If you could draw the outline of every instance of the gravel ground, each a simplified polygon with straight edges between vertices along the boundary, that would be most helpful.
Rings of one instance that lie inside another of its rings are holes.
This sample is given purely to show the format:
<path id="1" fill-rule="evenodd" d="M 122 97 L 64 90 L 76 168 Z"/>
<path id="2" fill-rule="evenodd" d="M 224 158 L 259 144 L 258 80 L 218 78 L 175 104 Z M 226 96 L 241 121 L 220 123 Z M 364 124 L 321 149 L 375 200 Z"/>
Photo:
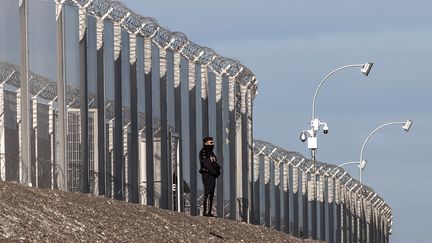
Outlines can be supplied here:
<path id="1" fill-rule="evenodd" d="M 288 242 L 292 243 L 303 242 L 318 242 L 309 240 L 303 241 L 280 232 L 263 227 L 221 219 L 198 216 L 194 217 L 175 212 L 147 206 L 138 205 L 87 194 L 71 193 L 55 190 L 38 189 L 24 186 L 14 182 L 0 182 L 0 241 L 63 242 L 89 241 L 94 242 L 242 242 Z"/>

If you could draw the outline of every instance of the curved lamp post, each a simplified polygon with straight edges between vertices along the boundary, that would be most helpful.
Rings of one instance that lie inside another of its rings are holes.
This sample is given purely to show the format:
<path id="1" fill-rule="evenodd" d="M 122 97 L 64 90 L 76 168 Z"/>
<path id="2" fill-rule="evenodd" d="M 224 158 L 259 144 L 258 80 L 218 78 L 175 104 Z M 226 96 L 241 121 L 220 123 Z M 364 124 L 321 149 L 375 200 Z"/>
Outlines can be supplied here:
<path id="1" fill-rule="evenodd" d="M 364 161 L 353 161 L 340 164 L 333 168 L 330 172 L 330 173 L 337 169 L 337 168 L 341 168 L 346 165 L 355 164 L 357 164 L 360 169 L 362 169 L 366 166 L 367 162 L 367 160 L 362 160 Z"/>
<path id="2" fill-rule="evenodd" d="M 363 143 L 361 148 L 360 157 L 360 163 L 362 163 L 363 159 L 363 154 L 366 143 L 367 143 L 371 136 L 379 130 L 387 126 L 394 125 L 402 125 L 402 127 L 407 133 L 411 127 L 413 122 L 410 120 L 405 120 L 407 121 L 394 122 L 390 122 L 382 125 L 373 130 L 366 138 Z M 364 168 L 365 167 L 361 168 L 360 169 L 360 183 L 362 183 L 362 172 Z"/>
<path id="3" fill-rule="evenodd" d="M 346 165 L 353 164 L 357 164 L 360 169 L 361 167 L 361 169 L 365 167 L 368 161 L 367 160 L 363 160 L 361 161 L 357 161 L 347 162 L 339 165 L 336 167 L 342 167 Z"/>
<path id="4" fill-rule="evenodd" d="M 308 141 L 308 147 L 311 151 L 312 158 L 315 164 L 316 160 L 316 151 L 318 147 L 317 140 L 317 132 L 322 126 L 324 134 L 328 134 L 328 127 L 326 123 L 321 121 L 315 117 L 316 98 L 319 91 L 324 82 L 332 75 L 337 72 L 346 68 L 361 67 L 360 71 L 367 77 L 373 65 L 373 63 L 368 62 L 365 64 L 356 64 L 343 66 L 336 69 L 327 74 L 324 78 L 319 84 L 315 91 L 313 98 L 312 105 L 312 113 L 311 128 L 308 130 L 303 130 L 300 135 L 300 140 L 303 142 Z"/>

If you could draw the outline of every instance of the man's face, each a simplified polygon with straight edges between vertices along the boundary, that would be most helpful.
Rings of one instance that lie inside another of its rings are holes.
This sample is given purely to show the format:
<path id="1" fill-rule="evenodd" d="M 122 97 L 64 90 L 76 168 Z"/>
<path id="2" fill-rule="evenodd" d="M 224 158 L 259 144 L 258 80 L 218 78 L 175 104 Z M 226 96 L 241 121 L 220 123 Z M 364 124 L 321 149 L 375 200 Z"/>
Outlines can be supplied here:
<path id="1" fill-rule="evenodd" d="M 213 140 L 209 140 L 205 142 L 205 145 L 214 145 L 214 141 Z"/>

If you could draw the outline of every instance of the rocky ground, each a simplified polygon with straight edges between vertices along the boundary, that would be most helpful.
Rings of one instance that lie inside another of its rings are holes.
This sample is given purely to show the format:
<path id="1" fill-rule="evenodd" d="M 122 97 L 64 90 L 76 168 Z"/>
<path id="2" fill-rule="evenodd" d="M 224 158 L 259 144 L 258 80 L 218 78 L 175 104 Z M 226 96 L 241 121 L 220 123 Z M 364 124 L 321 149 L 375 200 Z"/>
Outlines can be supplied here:
<path id="1" fill-rule="evenodd" d="M 288 242 L 292 243 L 303 242 L 317 242 L 308 240 L 303 241 L 271 229 L 217 218 L 210 218 L 199 216 L 195 217 L 175 212 L 147 206 L 137 205 L 120 201 L 111 200 L 98 196 L 32 188 L 13 182 L 0 182 L 0 241 L 26 241 L 39 242 L 43 241 L 56 242 L 96 241 L 101 242 L 109 241 L 114 242 Z"/>

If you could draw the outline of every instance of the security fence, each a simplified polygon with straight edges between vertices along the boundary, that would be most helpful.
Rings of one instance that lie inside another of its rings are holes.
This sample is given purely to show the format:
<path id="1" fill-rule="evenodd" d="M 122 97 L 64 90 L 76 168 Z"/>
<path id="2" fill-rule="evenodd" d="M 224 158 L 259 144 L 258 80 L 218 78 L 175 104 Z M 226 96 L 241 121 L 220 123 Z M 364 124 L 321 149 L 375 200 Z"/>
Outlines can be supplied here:
<path id="1" fill-rule="evenodd" d="M 97 194 L 122 200 L 190 212 L 193 216 L 199 214 L 199 200 L 203 189 L 198 177 L 198 154 L 204 136 L 213 136 L 217 142 L 217 154 L 224 169 L 224 179 L 217 182 L 216 213 L 235 219 L 240 208 L 236 198 L 248 198 L 250 176 L 247 169 L 252 160 L 252 102 L 257 93 L 257 82 L 253 73 L 237 61 L 220 56 L 209 48 L 196 45 L 180 32 L 172 32 L 159 26 L 156 20 L 136 14 L 117 1 L 102 0 L 86 1 L 66 1 L 22 0 L 24 1 L 1 1 L 0 16 L 9 20 L 0 22 L 0 31 L 9 35 L 0 39 L 0 93 L 1 127 L 0 132 L 1 180 L 13 180 L 34 186 Z"/>
<path id="2" fill-rule="evenodd" d="M 295 152 L 291 152 L 266 142 L 255 140 L 254 149 L 253 178 L 251 197 L 253 202 L 250 219 L 251 223 L 263 225 L 303 238 L 321 239 L 327 242 L 388 242 L 391 231 L 392 217 L 392 211 L 382 198 L 370 188 L 361 184 L 341 168 L 334 165 L 318 162 L 315 170 L 314 162 Z"/>
<path id="3" fill-rule="evenodd" d="M 341 169 L 321 162 L 315 171 L 310 161 L 299 155 L 260 141 L 253 142 L 253 101 L 257 93 L 257 80 L 252 72 L 235 60 L 222 57 L 209 48 L 196 45 L 180 32 L 172 32 L 160 26 L 153 18 L 137 15 L 117 1 L 103 0 L 22 0 L 0 2 L 0 15 L 9 22 L 0 21 L 0 32 L 8 34 L 0 39 L 0 180 L 12 180 L 33 186 L 88 193 L 199 215 L 201 210 L 203 189 L 200 179 L 198 154 L 205 136 L 214 136 L 216 143 L 216 154 L 223 171 L 217 182 L 214 210 L 218 217 L 265 225 L 296 236 L 324 239 L 330 242 L 386 242 L 390 231 L 392 211 L 376 193 L 353 179 Z"/>

